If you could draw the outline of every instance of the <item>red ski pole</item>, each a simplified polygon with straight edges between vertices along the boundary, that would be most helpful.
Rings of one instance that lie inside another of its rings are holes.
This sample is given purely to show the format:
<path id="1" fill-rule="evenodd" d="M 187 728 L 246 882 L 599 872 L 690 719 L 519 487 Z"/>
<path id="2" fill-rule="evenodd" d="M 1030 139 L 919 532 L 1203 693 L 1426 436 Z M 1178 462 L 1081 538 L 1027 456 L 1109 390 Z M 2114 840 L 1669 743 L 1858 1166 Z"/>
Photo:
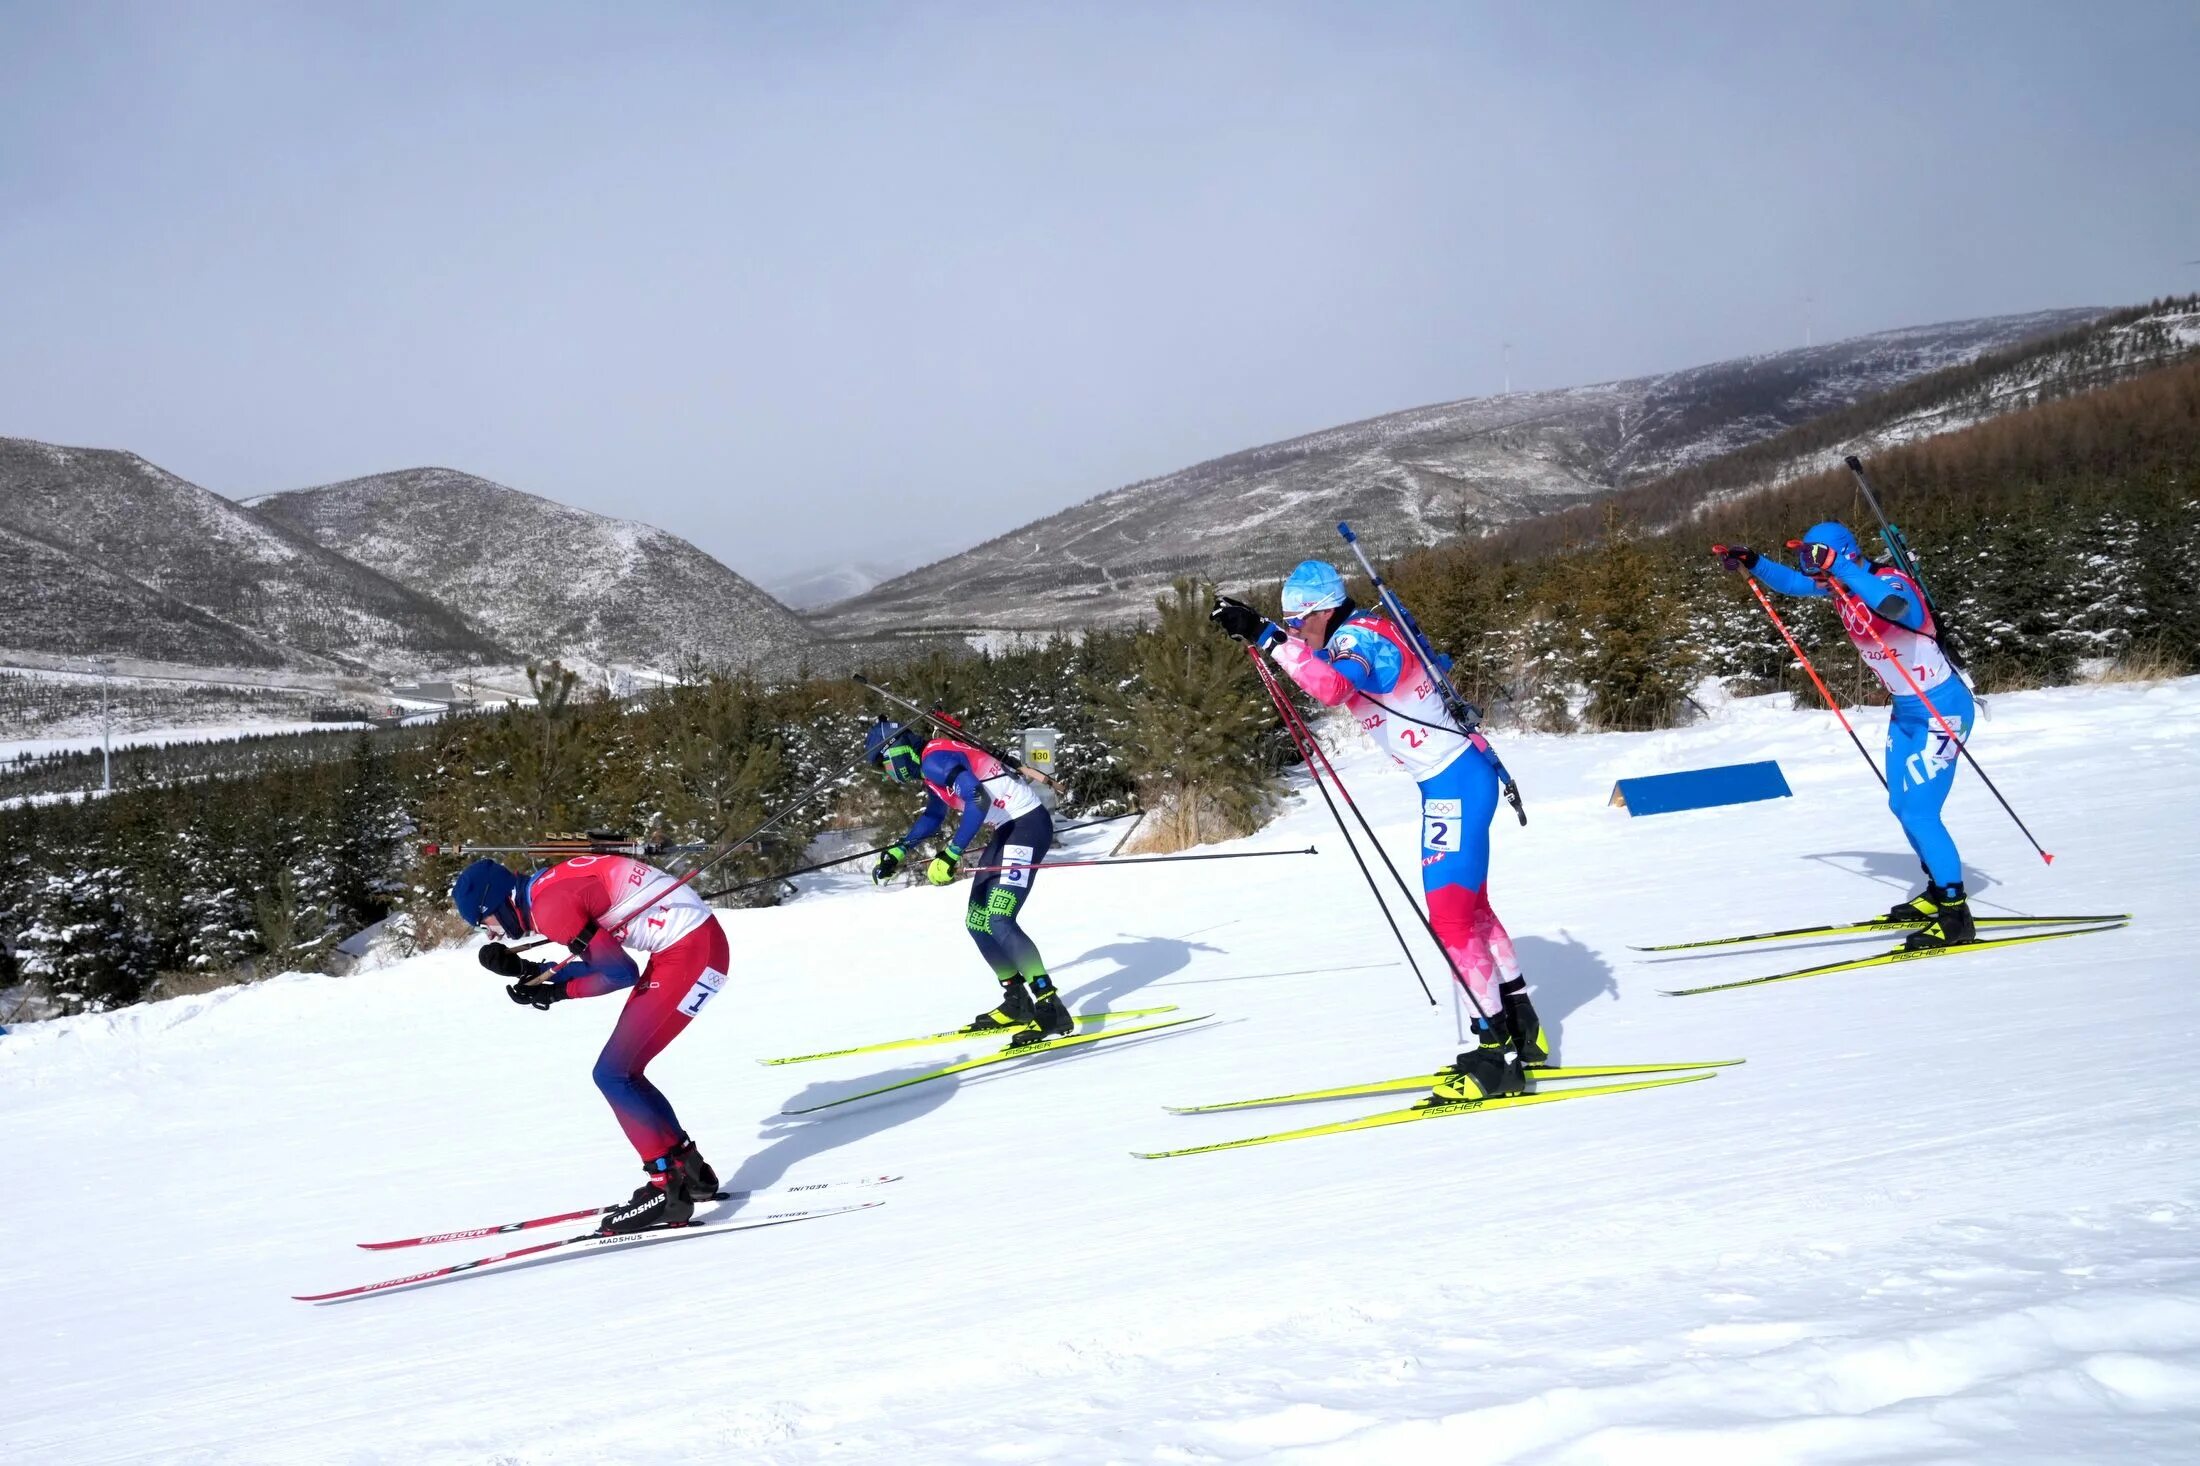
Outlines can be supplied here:
<path id="1" fill-rule="evenodd" d="M 1828 708 L 1832 710 L 1884 789 L 1888 788 L 1886 778 L 1877 761 L 1872 758 L 1847 718 L 1843 709 L 1827 688 L 1811 662 L 1754 578 L 1745 575 L 1745 580 L 1771 620 L 1808 674 Z"/>
<path id="2" fill-rule="evenodd" d="M 1880 636 L 1872 620 L 1872 613 L 1861 601 L 1836 583 L 1829 587 L 1846 620 L 1850 604 L 1854 604 L 1856 614 L 1854 619 L 1862 624 L 1874 642 L 1898 670 L 1913 693 L 1920 700 L 1962 757 L 1966 760 L 2045 863 L 2052 864 L 2054 856 L 2042 847 L 1969 750 L 1960 732 L 1941 714 L 1912 673 Z"/>

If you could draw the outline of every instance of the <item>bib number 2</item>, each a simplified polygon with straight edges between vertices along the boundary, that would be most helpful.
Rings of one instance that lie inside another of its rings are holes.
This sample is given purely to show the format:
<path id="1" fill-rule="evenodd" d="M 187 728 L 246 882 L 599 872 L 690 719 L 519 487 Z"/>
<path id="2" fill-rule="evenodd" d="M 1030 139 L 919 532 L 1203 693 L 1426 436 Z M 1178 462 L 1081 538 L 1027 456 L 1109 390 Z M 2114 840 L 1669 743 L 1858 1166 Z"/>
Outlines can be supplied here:
<path id="1" fill-rule="evenodd" d="M 1441 854 L 1448 854 L 1459 849 L 1459 830 L 1461 822 L 1461 801 L 1457 799 L 1431 799 L 1423 802 L 1422 846 L 1424 850 Z"/>

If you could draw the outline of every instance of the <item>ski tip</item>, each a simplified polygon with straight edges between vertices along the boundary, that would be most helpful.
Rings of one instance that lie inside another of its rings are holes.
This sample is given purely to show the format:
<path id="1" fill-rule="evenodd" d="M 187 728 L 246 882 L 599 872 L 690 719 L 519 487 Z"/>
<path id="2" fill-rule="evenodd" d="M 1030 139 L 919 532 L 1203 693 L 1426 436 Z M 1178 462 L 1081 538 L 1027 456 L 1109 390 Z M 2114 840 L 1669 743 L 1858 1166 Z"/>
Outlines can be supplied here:
<path id="1" fill-rule="evenodd" d="M 2043 862 L 2051 866 L 2055 858 L 2053 854 L 2048 852 L 2041 851 Z"/>

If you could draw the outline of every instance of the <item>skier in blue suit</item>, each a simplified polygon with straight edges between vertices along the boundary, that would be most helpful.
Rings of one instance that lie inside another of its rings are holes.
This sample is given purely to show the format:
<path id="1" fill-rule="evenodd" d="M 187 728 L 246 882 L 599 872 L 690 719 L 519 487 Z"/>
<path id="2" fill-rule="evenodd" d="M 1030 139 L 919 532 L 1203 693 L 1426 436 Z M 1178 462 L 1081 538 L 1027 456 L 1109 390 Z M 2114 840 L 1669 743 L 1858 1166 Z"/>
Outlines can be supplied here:
<path id="1" fill-rule="evenodd" d="M 1925 870 L 1926 889 L 1888 912 L 1889 921 L 1924 923 L 1906 939 L 1912 948 L 1950 945 L 1975 940 L 1975 924 L 1968 907 L 1959 852 L 1941 817 L 1959 759 L 1957 737 L 1967 742 L 1976 709 L 1972 694 L 1940 645 L 1931 608 L 1919 584 L 1899 569 L 1867 560 L 1852 533 L 1840 523 L 1823 521 L 1790 543 L 1802 568 L 1794 569 L 1743 546 L 1714 545 L 1712 550 L 1726 569 L 1746 572 L 1770 590 L 1794 597 L 1832 597 L 1851 641 L 1893 698 L 1884 762 L 1890 805 Z"/>

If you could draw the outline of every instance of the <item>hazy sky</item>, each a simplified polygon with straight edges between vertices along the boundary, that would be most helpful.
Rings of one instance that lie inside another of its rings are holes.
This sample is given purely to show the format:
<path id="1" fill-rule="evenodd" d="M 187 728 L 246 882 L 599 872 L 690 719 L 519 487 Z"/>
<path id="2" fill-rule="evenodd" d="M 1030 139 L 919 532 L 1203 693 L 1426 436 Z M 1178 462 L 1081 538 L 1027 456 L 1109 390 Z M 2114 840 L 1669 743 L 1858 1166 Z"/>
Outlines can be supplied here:
<path id="1" fill-rule="evenodd" d="M 432 463 L 676 530 L 756 579 L 850 559 L 923 557 L 961 547 L 1103 490 L 1222 453 L 1390 409 L 1498 390 L 1507 340 L 1518 387 L 1603 380 L 1801 343 L 1807 294 L 1816 338 L 2042 306 L 2123 303 L 2200 284 L 2200 4 L 1782 5 L 970 4 L 308 5 L 0 0 L 0 434 L 129 449 L 234 497 Z"/>

